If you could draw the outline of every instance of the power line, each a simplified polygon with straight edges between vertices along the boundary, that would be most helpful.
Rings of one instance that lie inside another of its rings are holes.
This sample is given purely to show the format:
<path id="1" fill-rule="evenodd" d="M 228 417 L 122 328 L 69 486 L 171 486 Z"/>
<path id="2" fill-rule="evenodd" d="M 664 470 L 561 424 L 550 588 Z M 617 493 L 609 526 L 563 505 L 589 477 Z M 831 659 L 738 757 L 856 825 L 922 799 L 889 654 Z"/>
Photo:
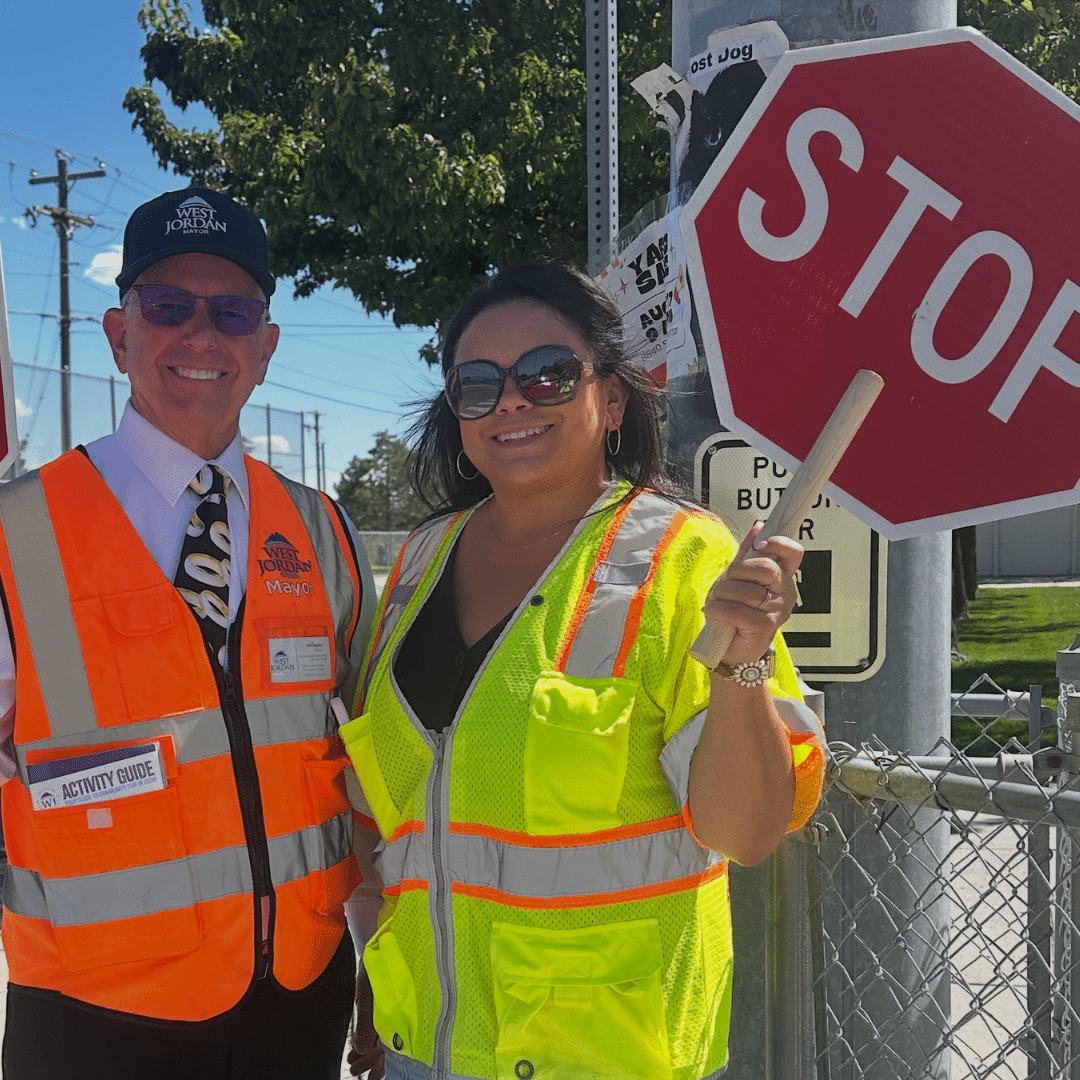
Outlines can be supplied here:
<path id="1" fill-rule="evenodd" d="M 314 375 L 309 372 L 293 368 L 274 360 L 274 368 L 298 374 L 321 381 L 355 390 L 360 389 L 354 382 L 345 382 L 321 376 Z M 364 392 L 394 399 L 396 395 L 368 388 Z"/>
<path id="2" fill-rule="evenodd" d="M 409 333 L 410 331 L 391 326 L 387 327 L 358 325 L 354 323 L 340 324 L 314 323 L 281 323 L 282 328 L 295 329 L 349 330 L 357 332 L 369 333 L 392 334 Z M 424 333 L 419 329 L 416 333 Z"/>
<path id="3" fill-rule="evenodd" d="M 398 417 L 399 413 L 393 411 L 342 400 L 342 399 L 279 383 L 266 379 L 263 384 L 288 390 L 324 400 L 331 401 L 338 404 Z"/>

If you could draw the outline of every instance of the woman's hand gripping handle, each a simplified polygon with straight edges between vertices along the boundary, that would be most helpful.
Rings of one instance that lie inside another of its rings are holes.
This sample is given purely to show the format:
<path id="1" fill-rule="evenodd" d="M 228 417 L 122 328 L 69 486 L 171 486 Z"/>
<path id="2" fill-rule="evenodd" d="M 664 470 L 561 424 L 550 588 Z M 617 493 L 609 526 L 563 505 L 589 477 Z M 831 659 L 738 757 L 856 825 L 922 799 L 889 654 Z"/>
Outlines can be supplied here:
<path id="1" fill-rule="evenodd" d="M 856 374 L 801 465 L 786 488 L 774 511 L 756 538 L 741 546 L 735 562 L 741 562 L 751 552 L 758 554 L 751 545 L 775 536 L 791 537 L 796 531 L 858 430 L 884 385 L 882 377 L 869 369 L 861 369 Z M 711 671 L 723 660 L 737 633 L 736 625 L 722 620 L 723 613 L 706 606 L 707 621 L 689 653 Z"/>

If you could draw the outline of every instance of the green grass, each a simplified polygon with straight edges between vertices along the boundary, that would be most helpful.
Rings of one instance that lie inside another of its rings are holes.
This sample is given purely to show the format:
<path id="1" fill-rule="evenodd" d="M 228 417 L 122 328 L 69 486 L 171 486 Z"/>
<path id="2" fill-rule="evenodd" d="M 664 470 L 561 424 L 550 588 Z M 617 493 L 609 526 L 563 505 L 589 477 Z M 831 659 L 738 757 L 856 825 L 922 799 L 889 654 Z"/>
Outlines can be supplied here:
<path id="1" fill-rule="evenodd" d="M 970 603 L 970 617 L 958 623 L 958 644 L 966 660 L 952 664 L 952 692 L 965 692 L 979 676 L 986 672 L 1003 689 L 1025 692 L 1030 684 L 1042 684 L 1044 705 L 1055 709 L 1057 693 L 1056 652 L 1070 646 L 1080 630 L 1080 587 L 982 588 L 976 600 Z M 1026 744 L 1027 720 L 997 720 L 984 733 L 979 722 L 956 716 L 952 723 L 954 743 L 974 756 L 993 755 L 1011 736 Z M 1053 729 L 1043 732 L 1043 745 L 1050 745 L 1056 740 Z M 975 692 L 990 692 L 988 686 Z"/>

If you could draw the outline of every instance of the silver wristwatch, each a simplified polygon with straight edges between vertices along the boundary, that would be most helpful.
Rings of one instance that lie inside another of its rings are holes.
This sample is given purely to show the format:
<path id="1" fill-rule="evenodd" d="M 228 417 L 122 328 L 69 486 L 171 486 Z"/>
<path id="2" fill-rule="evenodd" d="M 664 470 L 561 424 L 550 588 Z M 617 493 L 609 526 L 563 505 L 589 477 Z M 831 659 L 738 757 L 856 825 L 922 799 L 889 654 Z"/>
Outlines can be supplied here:
<path id="1" fill-rule="evenodd" d="M 754 687 L 767 683 L 774 673 L 776 664 L 775 651 L 770 648 L 762 657 L 755 661 L 730 665 L 720 661 L 713 670 L 722 677 L 744 687 Z"/>

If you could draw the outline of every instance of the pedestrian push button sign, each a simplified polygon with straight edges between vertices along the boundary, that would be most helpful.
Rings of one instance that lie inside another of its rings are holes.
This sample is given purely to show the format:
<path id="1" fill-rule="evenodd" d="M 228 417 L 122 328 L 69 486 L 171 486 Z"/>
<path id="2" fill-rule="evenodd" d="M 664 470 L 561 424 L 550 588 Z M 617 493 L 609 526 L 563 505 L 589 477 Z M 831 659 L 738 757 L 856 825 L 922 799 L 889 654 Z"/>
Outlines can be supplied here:
<path id="1" fill-rule="evenodd" d="M 827 496 L 821 494 L 793 536 L 806 550 L 797 577 L 798 601 L 782 634 L 804 679 L 818 683 L 863 680 L 875 673 L 884 661 L 886 540 Z M 770 517 L 792 476 L 785 467 L 729 432 L 715 434 L 700 446 L 695 458 L 695 490 L 700 501 L 720 516 L 740 540 L 757 520 Z"/>

